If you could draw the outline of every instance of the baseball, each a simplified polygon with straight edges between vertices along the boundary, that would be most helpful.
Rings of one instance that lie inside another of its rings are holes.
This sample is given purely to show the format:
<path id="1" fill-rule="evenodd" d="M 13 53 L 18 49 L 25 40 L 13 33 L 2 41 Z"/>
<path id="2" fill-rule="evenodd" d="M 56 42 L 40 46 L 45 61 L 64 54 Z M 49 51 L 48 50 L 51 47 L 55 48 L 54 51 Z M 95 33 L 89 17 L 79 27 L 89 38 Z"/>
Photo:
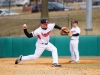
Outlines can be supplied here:
<path id="1" fill-rule="evenodd" d="M 26 24 L 22 25 L 25 26 L 26 26 Z"/>
<path id="2" fill-rule="evenodd" d="M 25 23 L 23 26 L 23 29 L 26 29 L 27 27 Z"/>

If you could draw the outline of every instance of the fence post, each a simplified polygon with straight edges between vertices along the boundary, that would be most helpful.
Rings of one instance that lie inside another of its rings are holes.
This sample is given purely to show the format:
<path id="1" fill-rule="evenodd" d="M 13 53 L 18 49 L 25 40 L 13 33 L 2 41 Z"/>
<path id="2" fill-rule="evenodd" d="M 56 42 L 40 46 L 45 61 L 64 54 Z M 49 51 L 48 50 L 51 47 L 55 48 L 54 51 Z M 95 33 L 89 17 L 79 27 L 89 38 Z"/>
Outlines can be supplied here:
<path id="1" fill-rule="evenodd" d="M 69 26 L 69 13 L 68 15 L 68 28 Z"/>

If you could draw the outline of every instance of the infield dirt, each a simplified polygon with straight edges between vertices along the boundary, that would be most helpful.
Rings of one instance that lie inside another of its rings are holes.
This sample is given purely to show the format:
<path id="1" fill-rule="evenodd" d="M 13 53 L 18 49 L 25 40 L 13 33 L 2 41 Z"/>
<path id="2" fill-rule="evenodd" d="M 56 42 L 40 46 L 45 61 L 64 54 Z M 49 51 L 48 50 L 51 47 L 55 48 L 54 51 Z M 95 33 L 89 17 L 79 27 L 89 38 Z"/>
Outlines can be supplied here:
<path id="1" fill-rule="evenodd" d="M 65 58 L 61 57 L 59 59 L 59 63 L 60 65 L 61 63 L 62 67 L 51 67 L 52 59 L 51 57 L 46 58 L 42 57 L 36 60 L 33 60 L 21 62 L 20 63 L 16 65 L 14 64 L 16 59 L 17 58 L 0 58 L 0 75 L 100 75 L 100 60 L 98 56 L 98 59 L 88 58 L 89 59 L 82 58 L 80 59 L 80 63 L 78 64 L 72 64 L 68 62 L 71 59 L 68 57 L 63 57 Z"/>

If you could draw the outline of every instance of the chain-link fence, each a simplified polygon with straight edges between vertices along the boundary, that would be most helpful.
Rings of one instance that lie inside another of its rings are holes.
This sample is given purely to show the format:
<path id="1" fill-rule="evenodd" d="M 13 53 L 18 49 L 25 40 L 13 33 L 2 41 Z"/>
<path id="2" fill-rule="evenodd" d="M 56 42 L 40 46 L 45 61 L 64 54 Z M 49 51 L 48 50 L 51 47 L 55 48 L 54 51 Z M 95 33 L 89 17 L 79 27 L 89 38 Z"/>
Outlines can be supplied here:
<path id="1" fill-rule="evenodd" d="M 10 18 L 0 18 L 0 36 L 4 37 L 5 36 L 12 36 L 12 37 L 16 36 L 20 37 L 18 36 L 25 36 L 25 35 L 22 28 L 23 24 L 27 24 L 27 27 L 29 28 L 27 28 L 29 32 L 33 31 L 34 30 L 40 26 L 40 19 L 39 18 L 33 19 L 35 18 L 21 18 L 23 19 L 19 18 L 21 19 L 17 18 L 12 18 L 14 17 Z M 49 22 L 54 23 L 55 23 L 60 26 L 62 27 L 63 26 L 67 26 L 68 28 L 69 24 L 69 18 L 67 17 L 51 17 L 50 19 L 49 17 Z M 60 35 L 60 31 L 56 29 L 54 29 L 51 34 L 52 36 L 55 35 Z"/>

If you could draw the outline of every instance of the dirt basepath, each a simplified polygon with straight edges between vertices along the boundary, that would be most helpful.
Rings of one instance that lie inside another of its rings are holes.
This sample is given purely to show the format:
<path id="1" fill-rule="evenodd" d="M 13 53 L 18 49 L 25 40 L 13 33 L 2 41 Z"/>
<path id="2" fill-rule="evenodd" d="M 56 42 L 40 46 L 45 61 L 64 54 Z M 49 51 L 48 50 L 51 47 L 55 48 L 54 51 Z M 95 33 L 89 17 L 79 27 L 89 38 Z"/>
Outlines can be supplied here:
<path id="1" fill-rule="evenodd" d="M 69 61 L 69 58 L 59 58 L 59 62 L 62 66 L 61 68 L 59 67 L 51 67 L 52 58 L 40 58 L 34 61 L 34 60 L 29 61 L 21 62 L 17 65 L 14 64 L 14 63 L 16 59 L 17 58 L 0 58 L 0 75 L 100 75 L 100 59 L 81 59 L 79 64 L 71 64 L 67 61 Z"/>

